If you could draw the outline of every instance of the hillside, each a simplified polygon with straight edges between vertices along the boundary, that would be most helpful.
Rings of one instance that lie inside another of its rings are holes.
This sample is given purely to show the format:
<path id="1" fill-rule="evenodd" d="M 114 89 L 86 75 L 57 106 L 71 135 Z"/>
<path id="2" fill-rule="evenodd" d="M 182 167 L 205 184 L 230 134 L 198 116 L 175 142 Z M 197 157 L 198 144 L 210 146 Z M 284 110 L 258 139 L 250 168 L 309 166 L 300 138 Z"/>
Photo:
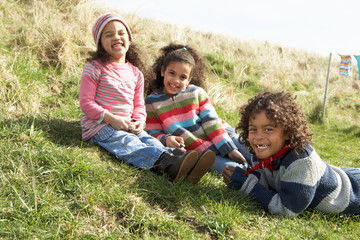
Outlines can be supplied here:
<path id="1" fill-rule="evenodd" d="M 166 179 L 122 163 L 98 147 L 81 141 L 79 97 L 80 78 L 89 50 L 94 48 L 91 32 L 92 25 L 99 15 L 109 10 L 90 0 L 30 0 L 24 1 L 0 0 L 0 111 L 1 115 L 0 128 L 0 238 L 5 239 L 229 239 L 315 239 L 356 239 L 360 234 L 359 219 L 341 215 L 331 216 L 309 210 L 294 220 L 272 216 L 240 193 L 227 189 L 220 176 L 210 173 L 195 186 L 182 182 L 173 184 Z M 185 43 L 197 48 L 205 57 L 211 70 L 207 76 L 209 94 L 220 116 L 233 126 L 238 122 L 238 108 L 259 91 L 288 89 L 293 92 L 309 118 L 309 122 L 319 154 L 332 164 L 360 167 L 359 149 L 360 145 L 360 83 L 355 65 L 352 78 L 338 75 L 339 61 L 335 55 L 330 70 L 330 81 L 325 120 L 321 118 L 328 61 L 328 57 L 260 41 L 245 41 L 215 33 L 201 32 L 139 17 L 135 14 L 120 12 L 132 29 L 134 40 L 141 50 L 146 67 L 150 67 L 158 53 L 158 49 L 170 42 Z"/>
<path id="2" fill-rule="evenodd" d="M 0 61 L 2 82 L 0 96 L 2 100 L 3 114 L 30 113 L 40 112 L 50 104 L 44 104 L 44 98 L 54 98 L 68 83 L 69 78 L 77 84 L 87 56 L 87 51 L 94 48 L 91 32 L 91 27 L 96 18 L 107 9 L 102 9 L 93 1 L 38 1 L 29 1 L 25 4 L 13 1 L 2 1 L 1 5 L 2 13 L 1 57 Z M 208 59 L 210 67 L 214 74 L 209 75 L 209 89 L 213 102 L 233 111 L 248 98 L 260 90 L 269 89 L 287 89 L 295 92 L 302 100 L 303 106 L 322 104 L 327 70 L 328 58 L 304 51 L 273 45 L 267 42 L 245 41 L 213 33 L 196 32 L 186 28 L 181 28 L 149 19 L 144 19 L 132 14 L 122 14 L 131 26 L 134 34 L 134 42 L 141 47 L 144 58 L 144 62 L 150 66 L 156 56 L 159 48 L 170 42 L 186 43 L 194 46 Z M 357 74 L 355 65 L 353 77 L 345 77 L 338 74 L 339 61 L 335 55 L 332 62 L 330 76 L 329 97 L 346 100 L 359 101 L 358 96 L 360 82 L 356 80 Z M 328 106 L 333 115 L 343 116 L 339 108 L 345 110 L 350 115 L 347 120 L 357 120 L 359 104 L 347 104 L 331 101 Z M 46 71 L 50 69 L 35 82 L 28 83 L 25 76 L 33 71 Z M 24 70 L 15 68 L 22 63 L 27 63 Z M 37 92 L 37 95 L 29 95 L 25 91 Z M 308 109 L 309 113 L 314 109 Z"/>

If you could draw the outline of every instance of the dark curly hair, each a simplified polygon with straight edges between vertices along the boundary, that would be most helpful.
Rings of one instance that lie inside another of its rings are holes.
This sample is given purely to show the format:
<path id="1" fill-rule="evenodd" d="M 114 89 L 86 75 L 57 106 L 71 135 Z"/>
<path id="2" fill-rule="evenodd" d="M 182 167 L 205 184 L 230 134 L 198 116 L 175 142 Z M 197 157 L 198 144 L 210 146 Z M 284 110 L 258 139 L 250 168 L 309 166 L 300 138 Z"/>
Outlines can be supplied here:
<path id="1" fill-rule="evenodd" d="M 156 89 L 163 89 L 164 85 L 163 78 L 161 75 L 161 71 L 162 67 L 166 68 L 170 63 L 175 61 L 187 63 L 193 66 L 191 73 L 191 83 L 202 88 L 206 89 L 205 78 L 205 72 L 209 71 L 206 65 L 203 57 L 191 46 L 173 43 L 170 44 L 160 49 L 161 54 L 152 66 L 153 72 L 146 78 L 151 79 L 147 84 L 148 93 L 150 93 Z"/>
<path id="2" fill-rule="evenodd" d="M 306 145 L 312 144 L 312 134 L 307 125 L 307 119 L 305 115 L 298 104 L 295 103 L 295 98 L 287 91 L 275 92 L 277 93 L 265 92 L 261 93 L 254 97 L 248 100 L 247 104 L 241 107 L 239 113 L 241 118 L 236 130 L 239 130 L 240 134 L 239 141 L 247 147 L 251 152 L 255 152 L 251 148 L 248 140 L 249 130 L 249 121 L 253 115 L 258 113 L 264 110 L 267 117 L 282 125 L 284 129 L 284 133 L 289 137 L 288 143 L 292 145 L 297 155 L 301 151 L 305 150 Z"/>
<path id="3" fill-rule="evenodd" d="M 136 44 L 132 43 L 131 43 L 127 52 L 126 53 L 126 60 L 130 62 L 131 64 L 135 66 L 142 72 L 146 70 L 144 65 L 140 58 L 140 51 Z M 111 55 L 106 52 L 101 43 L 101 38 L 99 41 L 99 45 L 96 51 L 89 51 L 90 58 L 85 59 L 89 62 L 95 60 L 101 59 L 104 62 L 110 62 L 112 59 Z"/>

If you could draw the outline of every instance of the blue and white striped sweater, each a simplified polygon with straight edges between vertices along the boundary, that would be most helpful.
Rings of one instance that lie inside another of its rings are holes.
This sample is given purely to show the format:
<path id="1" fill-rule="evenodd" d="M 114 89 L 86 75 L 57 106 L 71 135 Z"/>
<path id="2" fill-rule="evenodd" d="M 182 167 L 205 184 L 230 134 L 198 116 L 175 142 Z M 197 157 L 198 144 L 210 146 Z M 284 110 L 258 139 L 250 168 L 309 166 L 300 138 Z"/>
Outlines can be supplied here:
<path id="1" fill-rule="evenodd" d="M 330 165 L 321 159 L 314 149 L 309 145 L 306 150 L 297 155 L 291 150 L 280 157 L 275 163 L 274 170 L 262 169 L 255 170 L 247 176 L 243 176 L 244 170 L 237 168 L 233 174 L 229 186 L 239 190 L 250 196 L 272 214 L 280 215 L 295 216 L 302 212 L 308 208 L 312 208 L 327 213 L 337 213 L 360 214 L 360 169 L 343 167 L 345 168 L 341 168 Z"/>

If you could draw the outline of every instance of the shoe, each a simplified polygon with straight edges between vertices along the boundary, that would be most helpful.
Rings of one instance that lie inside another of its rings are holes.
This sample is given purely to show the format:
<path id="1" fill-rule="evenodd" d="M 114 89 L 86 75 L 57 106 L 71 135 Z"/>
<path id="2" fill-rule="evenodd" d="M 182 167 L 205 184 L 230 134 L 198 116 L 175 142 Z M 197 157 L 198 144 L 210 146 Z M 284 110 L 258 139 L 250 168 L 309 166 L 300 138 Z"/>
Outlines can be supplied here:
<path id="1" fill-rule="evenodd" d="M 177 181 L 182 178 L 186 178 L 191 169 L 193 169 L 196 163 L 198 158 L 198 152 L 191 150 L 181 155 L 176 155 L 166 152 L 163 153 L 156 162 L 152 170 L 153 171 L 159 174 L 165 174 L 173 181 Z"/>
<path id="2" fill-rule="evenodd" d="M 216 155 L 213 151 L 209 150 L 205 150 L 200 154 L 197 162 L 193 169 L 190 172 L 186 178 L 186 181 L 192 182 L 193 184 L 197 184 L 206 173 L 210 171 L 214 164 L 216 159 Z"/>
<path id="3" fill-rule="evenodd" d="M 186 153 L 186 149 L 185 151 L 179 148 L 175 148 L 173 152 L 171 153 L 174 155 L 182 155 Z"/>

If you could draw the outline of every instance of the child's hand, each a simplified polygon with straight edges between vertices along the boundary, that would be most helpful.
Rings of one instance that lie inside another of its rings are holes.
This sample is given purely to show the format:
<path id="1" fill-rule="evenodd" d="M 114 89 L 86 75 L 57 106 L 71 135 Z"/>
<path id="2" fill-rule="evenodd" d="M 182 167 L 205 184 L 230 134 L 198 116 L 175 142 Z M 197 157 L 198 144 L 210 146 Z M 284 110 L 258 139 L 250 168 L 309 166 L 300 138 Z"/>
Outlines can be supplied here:
<path id="1" fill-rule="evenodd" d="M 134 134 L 138 134 L 142 132 L 144 128 L 145 124 L 145 122 L 143 121 L 137 121 L 130 123 L 128 126 L 128 131 Z"/>
<path id="2" fill-rule="evenodd" d="M 172 148 L 183 148 L 185 147 L 184 142 L 182 137 L 176 136 L 168 136 L 166 139 L 166 146 Z"/>
<path id="3" fill-rule="evenodd" d="M 128 126 L 131 122 L 131 121 L 125 118 L 116 115 L 110 114 L 112 113 L 107 112 L 104 117 L 104 121 L 111 125 L 114 129 L 119 130 L 128 130 Z"/>
<path id="4" fill-rule="evenodd" d="M 223 178 L 224 182 L 228 185 L 230 182 L 231 177 L 234 171 L 235 171 L 235 167 L 231 166 L 225 166 L 225 168 L 222 173 Z"/>
<path id="5" fill-rule="evenodd" d="M 241 164 L 246 163 L 247 165 L 247 162 L 243 155 L 237 150 L 235 149 L 231 151 L 228 154 L 229 158 L 233 160 L 233 161 Z"/>

